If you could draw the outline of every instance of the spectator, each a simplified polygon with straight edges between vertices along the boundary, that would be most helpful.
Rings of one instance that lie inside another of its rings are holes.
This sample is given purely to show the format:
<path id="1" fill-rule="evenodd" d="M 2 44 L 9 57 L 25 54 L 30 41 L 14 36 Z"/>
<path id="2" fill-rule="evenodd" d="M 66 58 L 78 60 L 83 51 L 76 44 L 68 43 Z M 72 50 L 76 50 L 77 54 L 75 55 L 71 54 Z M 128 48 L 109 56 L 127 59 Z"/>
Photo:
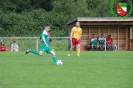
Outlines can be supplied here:
<path id="1" fill-rule="evenodd" d="M 100 38 L 99 36 L 98 43 L 100 50 L 103 50 L 105 47 L 105 39 L 103 34 L 102 33 Z"/>
<path id="2" fill-rule="evenodd" d="M 113 38 L 112 40 L 111 35 L 108 35 L 108 37 L 106 39 L 107 50 L 113 50 Z"/>
<path id="3" fill-rule="evenodd" d="M 1 42 L 0 47 L 0 51 L 6 51 L 7 53 L 8 49 L 4 43 L 5 42 Z"/>
<path id="4" fill-rule="evenodd" d="M 20 51 L 17 49 L 19 48 L 17 43 L 16 45 L 16 40 L 15 42 L 14 40 L 11 46 L 11 51 L 14 52 Z"/>
<path id="5" fill-rule="evenodd" d="M 98 49 L 97 40 L 97 36 L 96 38 L 95 34 L 93 34 L 91 40 L 91 44 L 90 42 L 91 46 L 92 51 L 93 50 L 97 50 Z"/>

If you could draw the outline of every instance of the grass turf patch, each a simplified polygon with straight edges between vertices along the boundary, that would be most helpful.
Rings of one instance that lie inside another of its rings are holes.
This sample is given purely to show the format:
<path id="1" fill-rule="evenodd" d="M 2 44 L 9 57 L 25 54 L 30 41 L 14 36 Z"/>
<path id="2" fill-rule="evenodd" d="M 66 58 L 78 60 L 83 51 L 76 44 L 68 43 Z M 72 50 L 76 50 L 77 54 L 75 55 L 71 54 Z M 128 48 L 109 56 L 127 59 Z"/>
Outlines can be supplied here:
<path id="1" fill-rule="evenodd" d="M 122 51 L 118 52 L 114 51 L 103 52 L 97 51 L 85 52 L 81 52 L 81 56 L 79 57 L 76 56 L 76 52 L 73 52 L 71 56 L 69 57 L 67 56 L 68 52 L 66 51 L 59 51 L 55 53 L 57 53 L 57 57 L 63 61 L 63 65 L 61 66 L 56 66 L 53 61 L 51 55 L 46 54 L 46 52 L 43 56 L 39 56 L 32 54 L 24 55 L 24 52 L 1 52 L 0 55 L 0 88 L 133 88 L 133 56 L 131 51 Z"/>

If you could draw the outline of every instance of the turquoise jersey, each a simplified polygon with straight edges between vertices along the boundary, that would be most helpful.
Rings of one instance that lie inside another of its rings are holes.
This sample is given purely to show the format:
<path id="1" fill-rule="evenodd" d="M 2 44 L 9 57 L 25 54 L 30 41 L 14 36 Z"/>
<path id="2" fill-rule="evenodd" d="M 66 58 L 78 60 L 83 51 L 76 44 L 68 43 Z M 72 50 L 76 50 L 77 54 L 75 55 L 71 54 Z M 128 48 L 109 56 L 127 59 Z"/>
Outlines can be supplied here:
<path id="1" fill-rule="evenodd" d="M 46 46 L 44 43 L 43 39 L 42 41 L 42 36 L 44 36 L 45 40 L 48 45 L 48 47 L 50 43 L 48 34 L 46 30 L 43 30 L 43 31 L 40 36 L 41 44 L 42 45 Z"/>
<path id="2" fill-rule="evenodd" d="M 92 38 L 91 40 L 91 44 L 92 44 L 96 45 L 97 43 L 97 38 Z"/>
<path id="3" fill-rule="evenodd" d="M 105 40 L 104 36 L 102 39 L 101 36 L 98 40 L 100 45 L 104 45 Z"/>

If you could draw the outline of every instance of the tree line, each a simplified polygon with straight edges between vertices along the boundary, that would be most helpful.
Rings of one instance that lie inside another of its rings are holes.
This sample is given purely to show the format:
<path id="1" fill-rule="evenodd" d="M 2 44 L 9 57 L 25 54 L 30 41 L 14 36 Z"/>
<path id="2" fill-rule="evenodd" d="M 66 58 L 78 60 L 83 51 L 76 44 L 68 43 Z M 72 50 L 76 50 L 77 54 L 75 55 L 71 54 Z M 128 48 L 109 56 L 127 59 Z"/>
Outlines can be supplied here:
<path id="1" fill-rule="evenodd" d="M 50 23 L 52 27 L 51 36 L 67 36 L 68 34 L 67 26 L 66 23 L 78 17 L 113 17 L 113 16 L 110 11 L 110 4 L 112 0 L 0 0 L 0 37 L 4 37 L 31 36 L 39 36 L 42 31 L 44 27 L 44 24 L 49 23 Z M 129 3 L 128 0 L 115 0 L 115 2 L 125 2 Z M 115 11 L 115 4 L 113 8 Z M 130 7 L 128 4 L 128 9 L 130 9 Z M 133 14 L 133 12 L 131 15 L 132 18 Z M 132 1 L 133 3 L 133 0 L 129 0 Z"/>

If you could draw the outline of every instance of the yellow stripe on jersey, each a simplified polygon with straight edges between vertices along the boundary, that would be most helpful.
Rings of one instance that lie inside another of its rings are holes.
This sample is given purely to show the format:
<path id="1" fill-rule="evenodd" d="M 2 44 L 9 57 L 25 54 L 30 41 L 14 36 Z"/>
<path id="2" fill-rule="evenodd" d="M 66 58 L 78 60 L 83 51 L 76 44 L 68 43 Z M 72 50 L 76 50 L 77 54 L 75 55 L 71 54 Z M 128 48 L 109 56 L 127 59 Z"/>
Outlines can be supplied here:
<path id="1" fill-rule="evenodd" d="M 78 27 L 73 27 L 71 31 L 72 33 L 72 38 L 77 38 L 75 39 L 79 38 L 82 33 L 82 29 L 80 27 L 76 28 Z"/>

